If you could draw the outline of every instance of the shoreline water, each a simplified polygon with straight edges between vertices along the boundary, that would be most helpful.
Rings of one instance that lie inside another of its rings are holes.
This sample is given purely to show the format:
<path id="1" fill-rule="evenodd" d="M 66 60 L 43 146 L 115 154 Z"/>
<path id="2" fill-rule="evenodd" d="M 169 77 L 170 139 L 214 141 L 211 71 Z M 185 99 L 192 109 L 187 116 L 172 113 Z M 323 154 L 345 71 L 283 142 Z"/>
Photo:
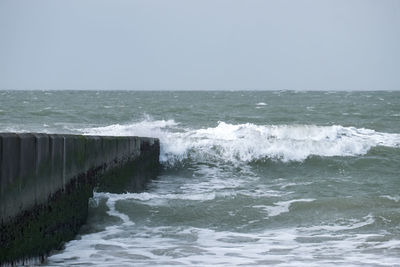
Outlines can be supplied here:
<path id="1" fill-rule="evenodd" d="M 160 138 L 162 171 L 159 177 L 150 183 L 145 193 L 96 193 L 90 202 L 88 222 L 80 231 L 80 238 L 67 243 L 65 249 L 50 256 L 43 265 L 58 266 L 69 264 L 95 264 L 101 266 L 128 264 L 140 266 L 163 265 L 234 265 L 267 264 L 277 266 L 322 266 L 345 265 L 394 266 L 399 262 L 400 232 L 399 194 L 400 136 L 400 92 L 248 92 L 147 92 L 103 91 L 53 92 L 4 93 L 1 104 L 0 129 L 31 131 L 37 129 L 52 132 L 105 135 L 142 135 Z"/>

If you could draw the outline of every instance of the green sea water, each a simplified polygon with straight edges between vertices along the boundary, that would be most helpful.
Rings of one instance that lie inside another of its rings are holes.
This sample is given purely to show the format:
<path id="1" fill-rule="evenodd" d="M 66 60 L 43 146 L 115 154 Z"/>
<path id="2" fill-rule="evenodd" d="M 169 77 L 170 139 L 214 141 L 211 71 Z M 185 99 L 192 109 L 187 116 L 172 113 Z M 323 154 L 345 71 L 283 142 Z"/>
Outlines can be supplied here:
<path id="1" fill-rule="evenodd" d="M 54 252 L 43 265 L 50 266 L 81 265 L 112 266 L 168 266 L 177 265 L 206 266 L 264 265 L 281 266 L 400 266 L 400 92 L 368 92 L 220 91 L 194 92 L 169 91 L 164 92 L 102 91 L 0 91 L 0 132 L 33 132 L 150 136 L 160 138 L 162 171 L 158 178 L 149 184 L 146 192 L 118 194 L 96 192 L 90 201 L 89 220 L 75 240 L 67 243 L 64 250 Z"/>

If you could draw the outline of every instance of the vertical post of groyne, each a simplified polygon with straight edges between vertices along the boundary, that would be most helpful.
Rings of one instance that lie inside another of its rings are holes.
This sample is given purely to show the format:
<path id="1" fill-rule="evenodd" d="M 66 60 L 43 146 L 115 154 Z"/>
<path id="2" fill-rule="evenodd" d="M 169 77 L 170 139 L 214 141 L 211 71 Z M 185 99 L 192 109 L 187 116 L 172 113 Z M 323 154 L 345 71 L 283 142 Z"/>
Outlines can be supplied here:
<path id="1" fill-rule="evenodd" d="M 0 133 L 0 265 L 37 257 L 42 257 L 54 249 L 60 248 L 63 242 L 73 239 L 79 228 L 87 220 L 88 206 L 88 199 L 93 196 L 94 186 L 103 191 L 116 192 L 130 191 L 134 192 L 143 190 L 147 182 L 156 176 L 159 170 L 159 161 L 160 145 L 158 139 L 141 137 L 117 137 L 48 134 L 34 133 Z"/>

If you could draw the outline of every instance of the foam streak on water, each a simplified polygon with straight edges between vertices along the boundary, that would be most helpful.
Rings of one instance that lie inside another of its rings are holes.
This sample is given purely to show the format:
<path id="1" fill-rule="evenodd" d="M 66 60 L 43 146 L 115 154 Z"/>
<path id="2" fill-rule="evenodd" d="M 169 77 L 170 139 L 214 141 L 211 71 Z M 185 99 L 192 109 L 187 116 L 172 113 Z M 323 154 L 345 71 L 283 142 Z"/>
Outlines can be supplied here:
<path id="1" fill-rule="evenodd" d="M 85 235 L 80 240 L 69 242 L 64 251 L 49 258 L 50 263 L 55 265 L 66 263 L 82 265 L 91 264 L 102 266 L 110 266 L 114 263 L 139 266 L 148 266 L 193 265 L 197 266 L 258 265 L 294 266 L 334 266 L 338 264 L 343 264 L 347 266 L 369 265 L 378 266 L 395 266 L 398 262 L 397 252 L 400 248 L 400 241 L 395 240 L 383 244 L 379 241 L 385 238 L 385 232 L 381 231 L 373 234 L 353 234 L 350 230 L 358 229 L 372 225 L 376 221 L 371 214 L 358 219 L 354 219 L 347 222 L 342 221 L 334 224 L 313 226 L 281 227 L 271 230 L 266 229 L 254 232 L 236 232 L 206 228 L 181 225 L 169 226 L 154 226 L 149 222 L 145 224 L 138 223 L 133 227 L 127 227 L 134 222 L 127 223 L 124 215 L 119 212 L 113 212 L 112 216 L 120 217 L 120 222 L 108 227 L 103 231 Z M 174 195 L 161 195 L 141 193 L 119 194 L 97 193 L 94 198 L 98 201 L 105 199 L 108 207 L 113 210 L 117 201 L 128 201 L 132 204 L 148 206 L 157 205 L 157 202 L 149 203 L 149 201 L 159 199 L 179 201 L 183 199 L 198 202 L 210 201 L 208 197 L 198 198 L 184 197 L 185 193 Z M 315 201 L 310 199 L 298 199 L 284 203 L 286 207 L 293 203 Z M 378 258 L 376 253 L 383 250 L 387 255 L 383 258 Z M 270 216 L 278 216 L 283 212 L 276 212 Z M 279 206 L 283 203 L 275 203 Z M 222 198 L 227 196 L 218 196 Z"/>

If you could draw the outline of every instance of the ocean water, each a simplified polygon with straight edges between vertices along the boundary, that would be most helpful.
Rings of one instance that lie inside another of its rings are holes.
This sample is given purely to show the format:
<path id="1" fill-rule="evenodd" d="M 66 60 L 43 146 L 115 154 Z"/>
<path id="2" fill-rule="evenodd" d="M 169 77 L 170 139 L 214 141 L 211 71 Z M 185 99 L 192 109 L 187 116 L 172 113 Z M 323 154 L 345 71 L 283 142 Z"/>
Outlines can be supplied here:
<path id="1" fill-rule="evenodd" d="M 66 243 L 64 250 L 54 252 L 42 265 L 48 266 L 82 265 L 109 266 L 236 266 L 240 265 L 291 266 L 400 266 L 400 92 L 304 92 L 284 91 L 262 92 L 224 92 L 220 91 L 198 92 L 60 91 L 0 91 L 0 131 L 152 136 L 160 138 L 162 171 L 157 179 L 151 182 L 145 192 L 117 194 L 96 192 L 90 201 L 89 220 L 75 240 Z"/>

